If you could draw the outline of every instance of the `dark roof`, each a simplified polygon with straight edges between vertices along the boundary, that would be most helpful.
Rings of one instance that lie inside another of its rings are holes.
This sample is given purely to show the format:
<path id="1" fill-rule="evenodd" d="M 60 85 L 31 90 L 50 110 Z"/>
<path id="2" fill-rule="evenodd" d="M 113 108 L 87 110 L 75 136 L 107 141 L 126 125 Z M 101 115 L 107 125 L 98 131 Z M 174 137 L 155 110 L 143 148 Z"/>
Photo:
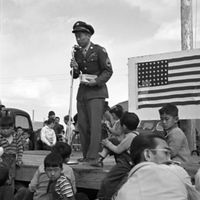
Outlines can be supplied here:
<path id="1" fill-rule="evenodd" d="M 17 114 L 22 115 L 26 115 L 27 117 L 27 114 L 30 118 L 30 114 L 29 116 L 28 112 L 18 109 L 14 108 L 5 108 L 5 110 L 7 110 L 11 111 L 14 115 Z"/>

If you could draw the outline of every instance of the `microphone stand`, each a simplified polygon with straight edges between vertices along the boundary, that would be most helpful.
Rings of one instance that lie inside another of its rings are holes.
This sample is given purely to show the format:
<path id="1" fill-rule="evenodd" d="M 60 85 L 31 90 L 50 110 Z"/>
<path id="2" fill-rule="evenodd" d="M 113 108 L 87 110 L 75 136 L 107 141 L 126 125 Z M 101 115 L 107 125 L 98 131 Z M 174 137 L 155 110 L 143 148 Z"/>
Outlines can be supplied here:
<path id="1" fill-rule="evenodd" d="M 68 133 L 71 138 L 70 137 L 70 141 L 68 141 L 68 143 L 71 147 L 72 145 L 72 138 L 73 138 L 72 134 L 72 130 L 71 126 L 72 122 L 72 106 L 73 90 L 73 80 L 74 72 L 74 68 L 72 68 L 71 73 L 71 77 L 70 92 L 69 109 L 68 114 L 69 116 L 68 127 L 69 125 L 68 130 L 69 132 Z M 76 45 L 74 45 L 72 49 L 72 59 L 74 59 L 75 61 L 75 59 L 74 55 L 76 51 L 79 47 Z"/>

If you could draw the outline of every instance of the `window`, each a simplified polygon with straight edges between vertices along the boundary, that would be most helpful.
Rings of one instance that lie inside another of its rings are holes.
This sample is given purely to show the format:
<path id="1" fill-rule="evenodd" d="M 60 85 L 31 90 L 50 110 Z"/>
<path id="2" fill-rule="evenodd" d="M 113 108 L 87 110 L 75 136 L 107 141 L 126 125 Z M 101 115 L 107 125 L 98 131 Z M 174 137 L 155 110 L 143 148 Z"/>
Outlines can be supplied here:
<path id="1" fill-rule="evenodd" d="M 20 126 L 21 127 L 24 129 L 29 129 L 30 128 L 29 121 L 27 117 L 22 115 L 16 115 L 15 120 L 15 126 L 18 127 Z"/>

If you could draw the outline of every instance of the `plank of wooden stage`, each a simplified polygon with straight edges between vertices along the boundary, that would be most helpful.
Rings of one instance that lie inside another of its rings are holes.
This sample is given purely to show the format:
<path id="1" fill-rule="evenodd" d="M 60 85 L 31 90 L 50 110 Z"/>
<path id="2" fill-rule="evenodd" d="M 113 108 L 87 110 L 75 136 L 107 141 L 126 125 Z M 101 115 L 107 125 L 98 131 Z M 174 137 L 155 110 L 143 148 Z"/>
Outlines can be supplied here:
<path id="1" fill-rule="evenodd" d="M 99 189 L 101 182 L 107 173 L 115 163 L 113 157 L 109 157 L 105 159 L 104 166 L 103 168 L 99 168 L 90 166 L 89 165 L 80 163 L 76 164 L 72 164 L 73 162 L 77 160 L 77 158 L 81 157 L 81 153 L 79 152 L 73 152 L 70 160 L 72 163 L 70 165 L 74 170 L 75 175 L 76 179 L 77 187 L 81 188 L 94 189 Z M 44 158 L 49 152 L 50 151 L 25 151 L 23 155 L 23 166 L 22 166 L 16 170 L 16 180 L 19 181 L 30 181 L 39 165 L 43 162 Z M 190 175 L 193 178 L 197 171 L 200 167 L 200 158 L 194 158 L 196 159 L 191 158 L 190 162 L 186 165 L 184 167 Z"/>
<path id="2" fill-rule="evenodd" d="M 103 168 L 93 167 L 86 164 L 78 163 L 74 164 L 72 163 L 82 156 L 80 152 L 72 152 L 72 155 L 70 160 L 69 165 L 73 168 L 76 179 L 77 187 L 83 188 L 94 189 L 99 189 L 101 181 L 102 181 L 106 174 L 111 168 L 115 163 L 113 157 L 106 158 L 104 163 L 105 163 L 104 167 Z M 23 155 L 23 165 L 19 168 L 17 168 L 16 173 L 16 180 L 19 181 L 25 181 L 29 182 L 32 178 L 35 172 L 39 165 L 43 162 L 44 158 L 49 152 L 50 151 L 25 151 Z"/>

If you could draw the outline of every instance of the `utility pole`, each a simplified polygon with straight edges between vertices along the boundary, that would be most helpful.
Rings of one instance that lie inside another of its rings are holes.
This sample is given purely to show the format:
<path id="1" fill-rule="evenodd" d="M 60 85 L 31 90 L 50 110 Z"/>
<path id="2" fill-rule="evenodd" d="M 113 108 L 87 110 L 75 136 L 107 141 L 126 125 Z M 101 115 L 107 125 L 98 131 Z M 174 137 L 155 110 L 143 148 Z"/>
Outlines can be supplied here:
<path id="1" fill-rule="evenodd" d="M 34 116 L 35 112 L 33 108 L 32 113 L 32 122 L 34 122 Z"/>
<path id="2" fill-rule="evenodd" d="M 181 0 L 181 48 L 182 50 L 186 50 L 193 49 L 193 31 L 192 14 L 192 0 Z"/>
<path id="3" fill-rule="evenodd" d="M 189 50 L 193 49 L 193 23 L 192 16 L 193 18 L 192 9 L 192 0 L 181 0 L 181 49 L 184 50 Z M 185 133 L 188 140 L 189 146 L 191 151 L 195 149 L 196 149 L 196 131 L 197 120 L 193 119 L 189 120 L 184 120 L 182 125 L 182 129 L 183 127 Z"/>

